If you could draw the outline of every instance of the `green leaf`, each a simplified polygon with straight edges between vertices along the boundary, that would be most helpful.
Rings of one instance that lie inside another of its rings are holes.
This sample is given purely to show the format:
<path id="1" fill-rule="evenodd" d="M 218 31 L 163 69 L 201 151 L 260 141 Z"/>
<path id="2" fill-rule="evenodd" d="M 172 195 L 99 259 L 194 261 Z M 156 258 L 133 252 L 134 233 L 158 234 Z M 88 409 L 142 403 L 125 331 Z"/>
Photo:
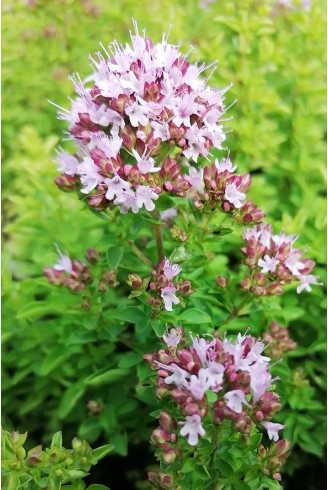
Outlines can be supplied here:
<path id="1" fill-rule="evenodd" d="M 37 368 L 37 373 L 41 376 L 46 376 L 51 372 L 65 360 L 71 354 L 65 350 L 63 346 L 60 346 L 51 351 L 44 360 L 39 368 Z"/>
<path id="2" fill-rule="evenodd" d="M 88 486 L 86 490 L 110 490 L 109 487 L 105 486 L 101 484 L 93 484 L 89 486 Z"/>
<path id="3" fill-rule="evenodd" d="M 93 449 L 92 457 L 91 462 L 92 460 L 92 464 L 96 464 L 99 460 L 103 458 L 108 454 L 114 449 L 114 446 L 110 444 L 108 444 L 103 446 L 102 446 L 94 450 Z"/>
<path id="4" fill-rule="evenodd" d="M 128 452 L 128 437 L 126 432 L 120 432 L 122 433 L 117 433 L 112 435 L 111 438 L 111 442 L 113 443 L 115 451 L 119 454 L 123 456 L 126 456 Z"/>
<path id="5" fill-rule="evenodd" d="M 142 360 L 142 356 L 143 355 L 132 352 L 130 352 L 126 354 L 121 354 L 120 360 L 118 364 L 119 369 L 120 368 L 129 368 L 138 364 L 143 361 Z"/>
<path id="6" fill-rule="evenodd" d="M 192 308 L 188 310 L 186 310 L 180 315 L 179 316 L 179 321 L 186 324 L 196 324 L 211 323 L 212 321 L 211 317 L 205 312 L 197 308 Z"/>
<path id="7" fill-rule="evenodd" d="M 63 432 L 59 431 L 55 433 L 52 439 L 51 446 L 52 447 L 56 446 L 57 448 L 61 449 L 62 447 L 62 433 Z"/>
<path id="8" fill-rule="evenodd" d="M 101 372 L 99 375 L 99 371 L 89 376 L 84 380 L 85 384 L 93 386 L 97 386 L 105 384 L 111 384 L 129 375 L 130 373 L 130 369 L 116 368 L 115 369 L 111 369 L 105 372 Z"/>
<path id="9" fill-rule="evenodd" d="M 86 387 L 82 384 L 73 384 L 65 392 L 60 404 L 59 409 L 59 417 L 62 419 L 66 417 L 71 411 L 75 406 L 78 401 L 84 393 Z"/>
<path id="10" fill-rule="evenodd" d="M 124 247 L 114 246 L 116 247 L 110 247 L 107 252 L 107 262 L 110 268 L 116 270 L 121 261 L 123 257 L 124 251 Z"/>
<path id="11" fill-rule="evenodd" d="M 138 321 L 143 320 L 146 322 L 148 318 L 142 310 L 138 307 L 125 307 L 125 308 L 117 310 L 113 313 L 114 318 L 120 320 L 134 324 L 136 324 Z"/>
<path id="12" fill-rule="evenodd" d="M 91 415 L 83 421 L 79 428 L 78 433 L 79 437 L 84 440 L 86 440 L 89 442 L 93 442 L 97 440 L 102 430 L 100 423 L 99 417 L 91 416 Z"/>

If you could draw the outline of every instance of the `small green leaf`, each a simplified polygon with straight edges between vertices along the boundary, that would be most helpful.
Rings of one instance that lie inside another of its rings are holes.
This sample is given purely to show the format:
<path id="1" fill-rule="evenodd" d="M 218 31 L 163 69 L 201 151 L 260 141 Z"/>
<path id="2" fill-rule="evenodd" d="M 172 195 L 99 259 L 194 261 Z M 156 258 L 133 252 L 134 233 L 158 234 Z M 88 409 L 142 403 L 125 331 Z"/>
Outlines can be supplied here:
<path id="1" fill-rule="evenodd" d="M 179 321 L 186 324 L 196 324 L 211 323 L 212 321 L 210 316 L 205 312 L 197 308 L 192 308 L 188 310 L 185 310 L 179 317 Z"/>
<path id="2" fill-rule="evenodd" d="M 143 361 L 142 360 L 142 356 L 143 355 L 132 352 L 128 352 L 130 353 L 120 355 L 121 357 L 119 362 L 118 365 L 119 368 L 129 368 L 138 364 Z"/>
<path id="3" fill-rule="evenodd" d="M 77 402 L 81 397 L 84 393 L 86 387 L 81 384 L 74 384 L 69 387 L 64 394 L 59 407 L 59 417 L 63 419 L 68 415 L 75 406 Z"/>
<path id="4" fill-rule="evenodd" d="M 99 460 L 103 458 L 108 454 L 114 449 L 114 446 L 110 444 L 109 444 L 102 446 L 94 450 L 92 454 L 92 460 L 91 458 L 92 464 L 96 464 Z"/>
<path id="5" fill-rule="evenodd" d="M 109 487 L 105 486 L 101 484 L 93 484 L 89 486 L 88 486 L 86 490 L 110 490 Z"/>
<path id="6" fill-rule="evenodd" d="M 121 261 L 123 257 L 124 251 L 124 247 L 114 246 L 116 247 L 110 247 L 107 252 L 107 262 L 109 266 L 110 267 L 115 270 L 116 270 Z"/>
<path id="7" fill-rule="evenodd" d="M 104 384 L 109 384 L 114 383 L 130 374 L 130 369 L 117 368 L 115 369 L 111 369 L 105 372 L 100 372 L 102 373 L 97 372 L 89 376 L 84 380 L 85 384 L 93 386 L 98 386 Z"/>
<path id="8" fill-rule="evenodd" d="M 63 432 L 59 431 L 55 433 L 52 439 L 51 446 L 52 447 L 56 446 L 57 448 L 61 449 L 62 447 L 62 433 Z"/>
<path id="9" fill-rule="evenodd" d="M 121 432 L 123 433 L 117 433 L 112 435 L 111 438 L 111 442 L 113 443 L 115 451 L 119 454 L 123 456 L 126 456 L 128 451 L 128 437 L 126 432 Z"/>

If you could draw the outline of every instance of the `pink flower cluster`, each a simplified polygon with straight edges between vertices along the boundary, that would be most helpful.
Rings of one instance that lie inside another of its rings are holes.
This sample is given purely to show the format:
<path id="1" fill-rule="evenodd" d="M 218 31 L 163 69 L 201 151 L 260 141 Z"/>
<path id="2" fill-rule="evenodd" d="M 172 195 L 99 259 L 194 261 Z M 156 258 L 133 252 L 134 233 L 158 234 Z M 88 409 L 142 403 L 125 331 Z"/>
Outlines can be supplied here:
<path id="1" fill-rule="evenodd" d="M 58 286 L 63 286 L 74 292 L 78 292 L 85 289 L 87 285 L 93 281 L 92 275 L 90 273 L 87 266 L 82 262 L 76 259 L 72 261 L 68 255 L 63 255 L 57 246 L 56 246 L 59 257 L 58 262 L 53 266 L 44 269 L 44 274 L 48 279 L 49 283 Z"/>
<path id="2" fill-rule="evenodd" d="M 94 270 L 90 273 L 90 267 L 96 266 L 100 258 L 100 253 L 90 247 L 85 254 L 85 257 L 90 266 L 88 266 L 77 259 L 71 260 L 67 253 L 64 256 L 56 245 L 56 249 L 59 255 L 59 259 L 55 265 L 44 269 L 44 273 L 50 284 L 57 286 L 63 286 L 76 293 L 85 289 L 95 278 Z M 118 285 L 117 278 L 117 271 L 106 269 L 101 271 L 97 287 L 98 291 L 102 293 L 108 290 L 109 287 L 114 287 Z M 89 309 L 89 298 L 84 297 L 82 304 L 85 309 Z M 99 269 L 96 271 L 99 276 Z"/>
<path id="3" fill-rule="evenodd" d="M 285 427 L 281 424 L 270 422 L 273 415 L 280 410 L 279 396 L 270 390 L 274 381 L 269 370 L 270 358 L 263 355 L 264 343 L 248 335 L 239 334 L 234 343 L 228 339 L 195 337 L 188 348 L 178 348 L 186 343 L 186 339 L 182 337 L 182 330 L 178 327 L 166 333 L 163 338 L 168 347 L 152 355 L 147 354 L 143 357 L 158 374 L 156 393 L 158 397 L 168 396 L 178 404 L 181 414 L 186 419 L 177 423 L 183 425 L 179 433 L 183 436 L 187 436 L 188 443 L 193 446 L 197 445 L 200 438 L 206 434 L 203 424 L 207 419 L 219 424 L 225 419 L 233 420 L 234 428 L 246 435 L 250 432 L 252 424 L 261 422 L 271 440 L 278 441 L 278 431 Z"/>
<path id="4" fill-rule="evenodd" d="M 241 250 L 246 257 L 243 262 L 251 269 L 251 275 L 244 278 L 242 284 L 243 290 L 248 290 L 258 295 L 274 295 L 283 293 L 283 286 L 298 281 L 297 292 L 299 294 L 302 290 L 311 291 L 311 285 L 323 285 L 318 282 L 318 277 L 310 274 L 315 265 L 314 261 L 309 259 L 303 258 L 305 251 L 293 247 L 294 242 L 298 239 L 297 235 L 286 235 L 282 232 L 278 235 L 274 235 L 270 224 L 262 224 L 252 228 L 245 229 L 243 234 L 244 242 L 244 246 Z"/>
<path id="5" fill-rule="evenodd" d="M 154 311 L 160 311 L 163 307 L 168 311 L 172 311 L 174 305 L 179 304 L 182 296 L 186 296 L 193 293 L 191 282 L 188 280 L 179 280 L 174 284 L 175 279 L 181 271 L 179 264 L 173 264 L 165 257 L 157 266 L 155 270 L 152 273 L 154 279 L 149 285 L 150 292 L 151 296 L 148 300 L 149 303 L 153 305 Z"/>
<path id="6" fill-rule="evenodd" d="M 203 208 L 205 205 L 211 209 L 215 208 L 219 202 L 223 211 L 233 214 L 238 223 L 242 223 L 253 224 L 261 222 L 265 215 L 260 211 L 252 201 L 246 201 L 246 193 L 251 184 L 251 178 L 249 174 L 239 175 L 235 173 L 236 167 L 232 163 L 229 157 L 222 159 L 220 162 L 216 159 L 214 163 L 210 166 L 205 167 L 204 172 L 204 188 L 200 194 L 202 194 L 195 202 L 196 208 Z"/>
<path id="7" fill-rule="evenodd" d="M 227 89 L 219 90 L 208 87 L 200 76 L 209 66 L 187 63 L 187 57 L 181 54 L 179 45 L 168 44 L 167 36 L 163 34 L 162 43 L 155 44 L 148 38 L 139 35 L 136 23 L 134 23 L 135 33 L 131 35 L 132 45 L 121 46 L 115 41 L 90 61 L 94 72 L 89 78 L 90 87 L 76 75 L 71 77 L 77 96 L 71 103 L 71 110 L 61 109 L 57 116 L 69 122 L 69 136 L 79 147 L 73 156 L 61 149 L 58 152 L 58 168 L 62 175 L 57 180 L 57 185 L 67 190 L 77 188 L 88 197 L 89 206 L 101 210 L 109 206 L 119 206 L 122 213 L 127 213 L 130 209 L 134 214 L 143 208 L 151 212 L 160 193 L 166 191 L 181 195 L 190 187 L 195 179 L 196 168 L 187 164 L 188 159 L 196 163 L 199 157 L 206 157 L 212 147 L 220 148 L 225 136 L 221 119 L 226 111 L 224 107 L 224 95 Z M 186 169 L 182 173 L 182 164 Z"/>

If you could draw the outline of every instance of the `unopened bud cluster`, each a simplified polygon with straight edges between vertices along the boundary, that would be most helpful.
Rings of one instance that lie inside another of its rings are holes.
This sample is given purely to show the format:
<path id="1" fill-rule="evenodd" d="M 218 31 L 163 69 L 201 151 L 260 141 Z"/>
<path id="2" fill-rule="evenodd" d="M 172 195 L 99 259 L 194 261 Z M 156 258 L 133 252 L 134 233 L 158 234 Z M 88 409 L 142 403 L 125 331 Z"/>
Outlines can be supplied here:
<path id="1" fill-rule="evenodd" d="M 286 235 L 282 232 L 278 235 L 273 234 L 272 229 L 270 224 L 262 224 L 252 228 L 245 229 L 243 234 L 244 242 L 244 246 L 241 250 L 245 257 L 244 262 L 251 270 L 251 275 L 246 275 L 242 283 L 242 288 L 251 292 L 257 295 L 278 295 L 283 293 L 283 286 L 294 282 L 298 283 L 297 290 L 298 294 L 304 289 L 309 292 L 311 289 L 311 285 L 322 285 L 318 281 L 318 277 L 310 274 L 315 265 L 315 261 L 303 257 L 305 251 L 293 247 L 293 243 L 298 239 L 297 235 Z"/>
<path id="2" fill-rule="evenodd" d="M 147 353 L 144 358 L 158 374 L 156 393 L 158 397 L 170 397 L 177 405 L 183 419 L 177 422 L 183 426 L 178 434 L 188 437 L 188 443 L 193 446 L 197 445 L 200 437 L 204 437 L 206 422 L 221 424 L 224 419 L 231 420 L 235 429 L 247 437 L 253 424 L 266 428 L 270 440 L 278 441 L 278 431 L 284 428 L 284 425 L 270 422 L 274 414 L 281 409 L 278 395 L 271 390 L 274 381 L 269 370 L 270 358 L 262 355 L 265 345 L 249 335 L 238 335 L 234 343 L 227 339 L 194 337 L 189 347 L 183 347 L 187 340 L 182 337 L 183 331 L 178 327 L 166 333 L 163 338 L 167 347 L 152 355 Z M 162 437 L 167 443 L 167 437 L 172 437 L 171 431 L 169 436 Z M 158 429 L 162 435 L 162 426 Z M 170 427 L 174 428 L 171 420 Z"/>
<path id="3" fill-rule="evenodd" d="M 266 475 L 271 476 L 274 480 L 281 481 L 281 467 L 285 464 L 286 460 L 290 454 L 290 449 L 291 445 L 290 441 L 284 440 L 280 440 L 270 445 L 272 446 L 265 448 L 262 444 L 258 450 L 258 458 L 263 466 L 263 471 Z"/>
<path id="4" fill-rule="evenodd" d="M 276 359 L 281 359 L 282 355 L 293 350 L 297 347 L 297 343 L 289 337 L 289 333 L 287 327 L 282 327 L 276 322 L 272 322 L 270 326 L 268 331 L 263 334 L 263 340 L 269 344 L 267 352 L 271 358 Z"/>

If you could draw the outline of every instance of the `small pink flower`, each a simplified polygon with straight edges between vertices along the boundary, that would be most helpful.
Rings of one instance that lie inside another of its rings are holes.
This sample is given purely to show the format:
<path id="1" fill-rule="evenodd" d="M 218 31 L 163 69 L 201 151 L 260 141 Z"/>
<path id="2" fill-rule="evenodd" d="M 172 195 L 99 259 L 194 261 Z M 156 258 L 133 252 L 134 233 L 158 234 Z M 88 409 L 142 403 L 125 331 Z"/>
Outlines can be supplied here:
<path id="1" fill-rule="evenodd" d="M 258 266 L 262 268 L 261 272 L 263 273 L 261 274 L 265 274 L 269 272 L 275 272 L 276 268 L 279 263 L 279 259 L 278 261 L 275 257 L 272 257 L 272 258 L 265 254 L 264 259 L 259 259 L 258 264 Z"/>
<path id="2" fill-rule="evenodd" d="M 195 167 L 191 167 L 189 171 L 189 174 L 185 176 L 185 179 L 189 182 L 192 187 L 192 189 L 200 193 L 200 194 L 204 194 L 203 168 L 199 167 L 197 172 L 197 170 Z"/>
<path id="3" fill-rule="evenodd" d="M 202 437 L 205 435 L 205 431 L 202 425 L 201 418 L 199 415 L 195 414 L 196 415 L 188 416 L 186 417 L 186 421 L 180 432 L 181 436 L 188 436 L 188 443 L 192 446 L 196 446 L 200 437 Z"/>
<path id="4" fill-rule="evenodd" d="M 324 284 L 320 282 L 318 282 L 319 276 L 317 276 L 309 274 L 310 275 L 303 275 L 297 276 L 297 279 L 299 279 L 300 283 L 297 288 L 297 293 L 300 294 L 304 289 L 308 292 L 312 291 L 311 285 L 318 285 L 322 286 Z"/>
<path id="5" fill-rule="evenodd" d="M 179 265 L 177 264 L 172 264 L 169 260 L 165 258 L 165 261 L 163 269 L 164 274 L 168 281 L 172 281 L 174 277 L 178 275 L 181 271 L 181 269 Z"/>
<path id="6" fill-rule="evenodd" d="M 227 407 L 231 409 L 233 411 L 237 413 L 241 413 L 242 411 L 242 404 L 248 405 L 246 400 L 245 393 L 241 390 L 232 390 L 224 395 L 224 397 L 227 402 Z"/>
<path id="7" fill-rule="evenodd" d="M 173 286 L 170 286 L 163 288 L 161 292 L 161 296 L 163 300 L 165 309 L 168 311 L 172 311 L 172 304 L 176 305 L 180 303 L 180 301 L 176 295 L 174 293 L 178 290 Z"/>
<path id="8" fill-rule="evenodd" d="M 179 327 L 175 328 L 173 328 L 168 332 L 163 335 L 163 339 L 167 346 L 168 347 L 172 347 L 176 348 L 178 345 L 182 337 L 182 329 Z"/>
<path id="9" fill-rule="evenodd" d="M 53 266 L 54 270 L 67 272 L 68 274 L 72 274 L 73 270 L 72 266 L 72 262 L 68 255 L 66 255 L 62 254 L 57 244 L 55 244 L 55 246 L 56 250 L 59 255 L 59 257 L 58 262 Z"/>
<path id="10" fill-rule="evenodd" d="M 286 427 L 285 426 L 285 425 L 277 423 L 274 423 L 267 421 L 263 422 L 262 423 L 262 424 L 267 431 L 269 439 L 275 441 L 273 442 L 277 442 L 279 438 L 278 432 Z"/>
<path id="11" fill-rule="evenodd" d="M 225 199 L 235 206 L 236 209 L 241 208 L 243 204 L 246 199 L 246 194 L 238 191 L 236 185 L 232 183 L 233 184 L 227 184 L 226 187 L 224 197 Z"/>

